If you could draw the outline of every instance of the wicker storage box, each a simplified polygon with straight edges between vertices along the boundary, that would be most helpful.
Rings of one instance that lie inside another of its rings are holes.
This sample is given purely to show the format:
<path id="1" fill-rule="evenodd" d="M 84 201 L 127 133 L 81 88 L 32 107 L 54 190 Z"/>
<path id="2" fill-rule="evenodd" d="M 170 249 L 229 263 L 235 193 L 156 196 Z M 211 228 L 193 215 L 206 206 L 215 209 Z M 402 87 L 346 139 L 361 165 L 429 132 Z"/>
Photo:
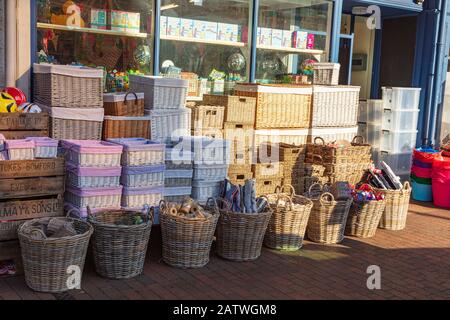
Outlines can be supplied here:
<path id="1" fill-rule="evenodd" d="M 231 183 L 235 185 L 244 185 L 246 181 L 246 180 L 253 179 L 254 175 L 252 171 L 252 166 L 250 165 L 230 165 L 228 169 L 228 177 Z"/>
<path id="2" fill-rule="evenodd" d="M 88 207 L 93 208 L 106 208 L 113 207 L 117 208 L 120 207 L 120 203 L 122 192 L 122 186 L 111 188 L 85 188 L 76 188 L 68 187 L 65 194 L 65 200 L 77 208 L 83 209 Z"/>
<path id="3" fill-rule="evenodd" d="M 96 167 L 88 168 L 78 167 L 68 164 L 66 168 L 66 180 L 68 185 L 75 188 L 115 188 L 120 186 L 120 179 L 122 170 L 121 167 L 109 168 L 94 168 Z"/>
<path id="4" fill-rule="evenodd" d="M 129 92 L 127 93 L 108 93 L 103 95 L 105 115 L 112 116 L 140 117 L 144 116 L 144 93 L 139 93 Z"/>
<path id="5" fill-rule="evenodd" d="M 164 143 L 171 143 L 171 142 L 179 139 L 179 137 L 190 136 L 191 128 L 191 109 L 187 108 L 178 108 L 180 109 L 166 110 L 155 110 L 150 112 L 146 112 L 146 115 L 150 114 L 152 118 L 151 125 L 151 140 Z"/>
<path id="6" fill-rule="evenodd" d="M 314 69 L 314 74 L 313 83 L 316 85 L 338 85 L 339 83 L 340 64 L 336 63 L 315 63 L 313 67 Z"/>
<path id="7" fill-rule="evenodd" d="M 229 163 L 229 155 L 230 145 L 229 141 L 220 139 L 213 139 L 205 137 L 183 137 L 180 141 L 179 146 L 185 150 L 189 150 L 194 153 L 194 164 L 211 165 L 223 165 Z"/>
<path id="8" fill-rule="evenodd" d="M 129 138 L 127 139 L 109 139 L 109 142 L 115 143 L 123 146 L 123 151 L 121 164 L 124 166 L 140 166 L 159 165 L 165 163 L 165 144 L 156 143 L 146 139 L 140 138 Z"/>
<path id="9" fill-rule="evenodd" d="M 103 70 L 84 67 L 46 64 L 34 64 L 33 68 L 34 74 L 34 102 L 51 107 L 80 108 L 103 108 Z"/>
<path id="10" fill-rule="evenodd" d="M 406 225 L 411 195 L 412 190 L 409 182 L 405 182 L 404 186 L 402 190 L 382 190 L 376 189 L 376 191 L 381 192 L 385 194 L 386 207 L 381 219 L 379 227 L 383 229 L 394 231 L 399 231 L 405 229 Z"/>
<path id="11" fill-rule="evenodd" d="M 260 163 L 252 165 L 252 170 L 256 179 L 282 179 L 284 176 L 284 168 L 282 163 L 278 162 L 273 162 L 275 163 Z"/>
<path id="12" fill-rule="evenodd" d="M 350 210 L 349 216 L 345 233 L 346 235 L 358 237 L 363 238 L 367 238 L 374 237 L 378 228 L 379 224 L 385 209 L 386 203 L 384 200 L 380 201 L 354 202 Z"/>
<path id="13" fill-rule="evenodd" d="M 34 151 L 35 145 L 34 141 L 30 140 L 10 140 L 5 142 L 5 146 L 8 152 L 8 159 L 11 160 L 33 160 L 34 158 Z"/>
<path id="14" fill-rule="evenodd" d="M 164 194 L 164 200 L 179 203 L 183 202 L 186 198 L 190 198 L 192 193 L 192 186 L 182 186 L 178 187 L 165 187 Z"/>
<path id="15" fill-rule="evenodd" d="M 192 187 L 193 170 L 169 170 L 165 172 L 165 182 L 164 184 L 166 188 L 171 187 Z"/>
<path id="16" fill-rule="evenodd" d="M 167 147 L 165 152 L 166 164 L 166 170 L 193 170 L 193 164 L 194 154 L 190 151 L 183 149 Z"/>
<path id="17" fill-rule="evenodd" d="M 316 128 L 310 129 L 309 134 L 307 138 L 307 143 L 311 143 L 318 137 L 323 138 L 326 143 L 331 143 L 339 140 L 343 140 L 352 141 L 353 138 L 358 135 L 358 125 L 353 127 L 349 127 L 345 128 L 340 127 L 326 128 Z"/>
<path id="18" fill-rule="evenodd" d="M 202 180 L 211 182 L 212 181 L 222 181 L 227 178 L 228 165 L 194 165 L 193 178 L 195 180 Z"/>
<path id="19" fill-rule="evenodd" d="M 313 99 L 312 124 L 312 128 L 323 127 L 353 127 L 357 125 L 358 117 L 359 101 L 360 87 L 348 86 L 313 86 Z"/>
<path id="20" fill-rule="evenodd" d="M 205 181 L 200 181 L 194 180 L 192 184 L 192 198 L 198 201 L 198 202 L 202 204 L 206 204 L 207 200 L 210 198 L 217 199 L 220 195 L 221 187 L 222 183 L 221 181 L 217 182 Z"/>
<path id="21" fill-rule="evenodd" d="M 129 279 L 134 277 L 140 275 L 143 271 L 153 220 L 149 215 L 138 212 L 122 210 L 105 210 L 89 215 L 88 221 L 94 228 L 94 232 L 92 238 L 92 248 L 94 259 L 96 272 L 101 276 L 112 279 Z M 127 225 L 123 223 L 130 216 L 134 218 L 140 216 L 144 222 L 138 225 L 132 224 Z"/>
<path id="22" fill-rule="evenodd" d="M 264 238 L 272 213 L 270 210 L 262 213 L 235 213 L 226 208 L 220 211 L 220 216 L 217 228 L 217 251 L 218 255 L 225 259 L 238 262 L 253 261 L 260 257 Z"/>
<path id="23" fill-rule="evenodd" d="M 165 165 L 154 165 L 152 166 L 128 167 L 123 167 L 122 172 L 122 176 L 120 181 L 123 186 L 130 188 L 136 188 L 158 186 L 164 186 L 164 181 Z"/>
<path id="24" fill-rule="evenodd" d="M 164 198 L 164 186 L 154 186 L 150 187 L 130 188 L 126 187 L 123 189 L 122 202 L 122 207 L 129 208 L 135 208 L 140 210 L 147 206 L 151 207 L 154 206 L 158 206 L 160 201 Z"/>
<path id="25" fill-rule="evenodd" d="M 193 126 L 193 128 L 200 128 L 208 130 L 213 129 L 222 129 L 224 121 L 224 112 L 225 108 L 221 106 L 199 105 L 195 105 L 197 106 L 192 107 L 192 117 L 191 123 Z"/>
<path id="26" fill-rule="evenodd" d="M 311 117 L 311 109 L 312 87 L 306 87 L 283 85 L 258 85 L 250 84 L 246 85 L 242 84 L 238 84 L 235 88 L 235 94 L 239 96 L 257 97 L 256 118 L 255 129 L 288 128 L 309 128 Z"/>
<path id="27" fill-rule="evenodd" d="M 211 129 L 199 128 L 195 128 L 195 124 L 193 124 L 194 128 L 194 129 L 191 130 L 191 135 L 194 136 L 201 136 L 214 139 L 224 139 L 224 134 L 222 129 Z"/>
<path id="28" fill-rule="evenodd" d="M 326 144 L 322 138 L 318 137 L 314 139 L 314 143 L 307 146 L 307 158 L 309 163 L 315 157 L 325 164 L 353 164 L 370 162 L 372 153 L 372 146 L 364 143 L 362 137 L 354 137 L 351 144 L 346 145 Z"/>
<path id="29" fill-rule="evenodd" d="M 141 138 L 148 139 L 150 138 L 151 118 L 150 116 L 138 117 L 123 117 L 105 116 L 104 120 L 103 133 L 103 140 L 118 138 Z"/>
<path id="30" fill-rule="evenodd" d="M 130 86 L 130 90 L 137 92 L 143 92 L 145 95 L 145 109 L 149 110 L 164 109 L 178 109 L 185 105 L 187 96 L 188 86 L 188 81 L 180 79 L 149 76 L 145 76 L 129 75 Z"/>
<path id="31" fill-rule="evenodd" d="M 163 260 L 169 265 L 180 268 L 201 268 L 208 264 L 211 246 L 213 241 L 219 215 L 217 208 L 205 207 L 204 209 L 211 214 L 209 218 L 205 219 L 190 219 L 183 217 L 173 215 L 169 213 L 169 205 L 162 203 L 160 216 L 162 239 L 162 252 Z"/>
<path id="32" fill-rule="evenodd" d="M 309 129 L 301 129 L 299 130 L 255 130 L 255 146 L 257 147 L 264 143 L 284 143 L 299 146 L 305 145 L 308 140 Z M 353 134 L 352 138 L 355 136 Z"/>
<path id="33" fill-rule="evenodd" d="M 280 178 L 276 178 L 274 179 L 257 179 L 256 182 L 256 190 L 257 196 L 264 196 L 268 194 L 272 194 L 276 192 L 277 187 L 281 185 L 283 180 Z"/>
<path id="34" fill-rule="evenodd" d="M 119 145 L 107 142 L 101 141 L 75 140 L 64 140 L 61 144 L 66 154 L 66 161 L 76 166 L 85 167 L 119 167 L 121 163 L 121 158 L 123 147 Z"/>
<path id="35" fill-rule="evenodd" d="M 39 159 L 57 158 L 58 143 L 58 141 L 50 138 L 44 137 L 30 137 L 26 138 L 26 140 L 30 140 L 34 142 L 35 147 L 34 148 L 34 158 Z"/>
<path id="36" fill-rule="evenodd" d="M 220 106 L 225 106 L 225 117 L 224 122 L 230 122 L 239 123 L 252 126 L 252 129 L 255 123 L 256 105 L 256 98 L 241 96 L 208 95 L 207 95 L 203 95 L 203 103 L 207 105 Z"/>
<path id="37" fill-rule="evenodd" d="M 252 148 L 254 144 L 254 134 L 255 132 L 252 125 L 240 123 L 224 122 L 224 136 L 225 140 L 231 141 L 233 145 L 234 144 L 241 148 Z"/>
<path id="38" fill-rule="evenodd" d="M 68 271 L 70 266 L 77 266 L 82 276 L 89 242 L 93 229 L 91 225 L 80 220 L 75 220 L 68 218 L 56 218 L 65 223 L 72 222 L 74 227 L 78 234 L 74 236 L 70 236 L 61 238 L 48 238 L 44 240 L 38 240 L 26 231 L 37 221 L 33 220 L 26 222 L 18 230 L 26 283 L 32 290 L 42 292 L 57 293 L 64 292 L 69 290 L 68 284 L 72 274 Z M 55 218 L 45 218 L 38 221 L 48 221 Z"/>

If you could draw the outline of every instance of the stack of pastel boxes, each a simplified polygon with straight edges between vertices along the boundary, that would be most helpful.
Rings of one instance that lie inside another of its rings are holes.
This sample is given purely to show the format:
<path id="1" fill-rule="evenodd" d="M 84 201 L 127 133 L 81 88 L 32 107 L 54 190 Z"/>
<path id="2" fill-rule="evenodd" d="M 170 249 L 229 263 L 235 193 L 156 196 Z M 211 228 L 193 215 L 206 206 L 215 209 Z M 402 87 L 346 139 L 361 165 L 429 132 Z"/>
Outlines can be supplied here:
<path id="1" fill-rule="evenodd" d="M 88 206 L 94 214 L 97 210 L 109 209 L 118 209 L 121 207 L 122 187 L 120 184 L 121 170 L 121 159 L 123 146 L 103 141 L 85 140 L 63 140 L 61 143 L 66 158 L 67 184 L 65 195 L 66 209 L 72 216 L 76 216 L 82 218 L 86 218 L 88 214 Z"/>
<path id="2" fill-rule="evenodd" d="M 186 150 L 178 149 L 177 146 L 167 146 L 166 151 L 166 163 L 165 186 L 165 200 L 168 202 L 173 202 L 178 203 L 182 202 L 185 197 L 190 197 L 192 192 L 193 165 L 194 155 L 190 150 Z"/>
<path id="3" fill-rule="evenodd" d="M 175 147 L 181 150 L 187 150 L 192 152 L 194 156 L 194 164 L 192 188 L 192 198 L 196 200 L 201 204 L 205 204 L 209 198 L 216 198 L 220 196 L 222 182 L 227 178 L 227 174 L 229 161 L 229 153 L 230 145 L 228 141 L 220 139 L 214 139 L 206 137 L 184 137 L 180 139 L 179 144 Z"/>
<path id="4" fill-rule="evenodd" d="M 128 138 L 126 139 L 111 139 L 108 141 L 123 147 L 123 152 L 121 160 L 122 170 L 121 183 L 123 187 L 122 201 L 121 202 L 122 208 L 136 210 L 142 210 L 145 208 L 157 207 L 163 198 L 164 192 L 165 152 L 165 145 L 140 138 Z"/>

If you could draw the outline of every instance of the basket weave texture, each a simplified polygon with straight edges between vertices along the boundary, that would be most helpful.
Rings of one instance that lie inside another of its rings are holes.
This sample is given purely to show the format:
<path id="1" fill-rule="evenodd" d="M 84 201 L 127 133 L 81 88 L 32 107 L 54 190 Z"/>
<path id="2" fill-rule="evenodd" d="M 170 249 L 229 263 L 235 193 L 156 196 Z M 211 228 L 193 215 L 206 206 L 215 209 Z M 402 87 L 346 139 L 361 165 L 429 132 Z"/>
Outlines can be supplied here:
<path id="1" fill-rule="evenodd" d="M 405 182 L 404 186 L 402 190 L 385 190 L 377 189 L 375 190 L 381 192 L 385 194 L 386 202 L 386 207 L 381 219 L 379 227 L 383 229 L 394 231 L 399 231 L 405 229 L 406 225 L 409 206 L 411 195 L 412 190 L 409 182 Z"/>

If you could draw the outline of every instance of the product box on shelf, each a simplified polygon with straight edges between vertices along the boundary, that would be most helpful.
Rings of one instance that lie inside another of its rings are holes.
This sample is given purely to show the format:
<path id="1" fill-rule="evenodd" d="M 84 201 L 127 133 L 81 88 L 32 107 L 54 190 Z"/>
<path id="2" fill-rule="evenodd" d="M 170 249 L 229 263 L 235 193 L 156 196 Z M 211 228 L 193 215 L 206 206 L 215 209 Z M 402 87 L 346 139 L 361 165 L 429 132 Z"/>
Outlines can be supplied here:
<path id="1" fill-rule="evenodd" d="M 307 36 L 307 42 L 306 49 L 314 49 L 315 47 L 315 35 L 310 33 Z"/>
<path id="2" fill-rule="evenodd" d="M 292 47 L 292 31 L 288 30 L 283 30 L 282 35 L 282 44 L 281 46 L 285 48 L 289 48 Z"/>
<path id="3" fill-rule="evenodd" d="M 222 41 L 226 41 L 237 42 L 238 40 L 239 26 L 236 24 L 218 23 L 218 35 L 217 39 Z"/>
<path id="4" fill-rule="evenodd" d="M 283 45 L 283 30 L 279 29 L 272 29 L 271 42 L 272 43 L 271 45 L 275 47 L 282 47 Z"/>
<path id="5" fill-rule="evenodd" d="M 166 16 L 161 16 L 160 20 L 160 35 L 165 36 L 167 35 L 168 23 L 168 17 Z"/>
<path id="6" fill-rule="evenodd" d="M 182 37 L 193 38 L 194 36 L 194 21 L 191 19 L 187 19 L 181 18 L 180 21 L 180 36 Z"/>
<path id="7" fill-rule="evenodd" d="M 260 30 L 259 44 L 265 46 L 271 46 L 272 44 L 272 29 L 270 28 L 265 28 L 261 27 Z"/>
<path id="8" fill-rule="evenodd" d="M 193 20 L 193 37 L 196 39 L 206 39 L 206 33 L 207 23 L 206 21 L 198 20 Z"/>
<path id="9" fill-rule="evenodd" d="M 292 35 L 293 43 L 293 47 L 295 48 L 302 49 L 306 49 L 307 47 L 308 37 L 308 33 L 303 31 L 294 31 Z"/>
<path id="10" fill-rule="evenodd" d="M 140 29 L 140 13 L 127 12 L 125 11 L 111 10 L 111 30 L 121 32 L 139 33 Z"/>
<path id="11" fill-rule="evenodd" d="M 108 18 L 108 11 L 104 9 L 96 9 L 92 8 L 90 12 L 90 27 L 93 29 L 107 30 Z"/>
<path id="12" fill-rule="evenodd" d="M 178 37 L 180 36 L 181 24 L 181 19 L 176 17 L 168 17 L 167 20 L 167 36 Z"/>
<path id="13" fill-rule="evenodd" d="M 218 38 L 218 24 L 217 22 L 207 21 L 205 23 L 205 40 L 217 40 Z"/>

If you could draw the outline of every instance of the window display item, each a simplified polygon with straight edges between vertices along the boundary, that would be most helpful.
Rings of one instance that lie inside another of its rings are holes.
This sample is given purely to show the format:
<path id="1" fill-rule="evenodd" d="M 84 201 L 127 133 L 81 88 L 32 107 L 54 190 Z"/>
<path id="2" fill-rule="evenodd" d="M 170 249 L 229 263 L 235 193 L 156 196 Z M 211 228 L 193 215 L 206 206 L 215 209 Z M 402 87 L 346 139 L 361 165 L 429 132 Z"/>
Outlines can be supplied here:
<path id="1" fill-rule="evenodd" d="M 239 26 L 235 24 L 219 23 L 218 24 L 218 33 L 217 40 L 237 42 L 238 41 L 239 27 Z"/>
<path id="2" fill-rule="evenodd" d="M 244 56 L 241 53 L 237 52 L 229 56 L 227 63 L 229 69 L 236 72 L 240 71 L 244 69 L 246 65 L 246 61 Z"/>
<path id="3" fill-rule="evenodd" d="M 272 44 L 272 29 L 268 28 L 259 28 L 260 30 L 259 41 L 259 45 L 267 46 L 271 46 Z"/>
<path id="4" fill-rule="evenodd" d="M 205 40 L 217 40 L 218 38 L 218 23 L 216 22 L 207 21 L 206 23 L 205 32 Z"/>
<path id="5" fill-rule="evenodd" d="M 151 50 L 149 46 L 147 45 L 139 45 L 134 52 L 134 58 L 140 67 L 144 67 L 150 65 L 151 63 Z"/>
<path id="6" fill-rule="evenodd" d="M 127 12 L 125 11 L 111 10 L 111 30 L 120 32 L 139 33 L 140 29 L 140 13 Z"/>
<path id="7" fill-rule="evenodd" d="M 1 92 L 0 95 L 0 113 L 12 113 L 17 112 L 17 104 L 14 98 L 9 94 L 5 92 Z"/>
<path id="8" fill-rule="evenodd" d="M 313 83 L 316 85 L 338 85 L 339 83 L 340 64 L 336 63 L 314 63 L 313 67 L 314 73 L 314 78 Z"/>
<path id="9" fill-rule="evenodd" d="M 51 23 L 54 24 L 68 26 L 85 28 L 85 22 L 81 16 L 81 8 L 72 1 L 69 0 L 64 3 L 62 7 L 62 15 L 51 14 Z"/>
<path id="10" fill-rule="evenodd" d="M 93 29 L 107 30 L 108 18 L 108 11 L 103 9 L 96 9 L 92 8 L 90 12 L 90 27 Z"/>
<path id="11" fill-rule="evenodd" d="M 307 36 L 307 42 L 306 49 L 312 49 L 310 50 L 314 49 L 315 45 L 315 35 L 310 33 Z"/>
<path id="12" fill-rule="evenodd" d="M 282 42 L 281 46 L 285 48 L 290 48 L 294 45 L 292 45 L 293 39 L 293 35 L 292 31 L 288 30 L 283 30 L 282 35 Z"/>
<path id="13" fill-rule="evenodd" d="M 308 33 L 303 31 L 294 31 L 293 34 L 293 46 L 294 48 L 303 49 L 307 49 L 308 39 Z"/>
<path id="14" fill-rule="evenodd" d="M 72 165 L 68 164 L 66 169 L 67 173 L 67 183 L 71 186 L 77 188 L 116 188 L 120 186 L 120 179 L 122 170 L 121 167 L 103 168 L 95 168 L 97 167 L 87 168 L 79 167 Z"/>
<path id="15" fill-rule="evenodd" d="M 160 24 L 160 35 L 162 36 L 166 36 L 167 34 L 168 24 L 168 20 L 167 16 L 161 16 L 160 19 L 161 19 Z"/>
<path id="16" fill-rule="evenodd" d="M 198 20 L 193 20 L 193 37 L 196 39 L 201 39 L 206 40 L 206 35 L 207 23 L 209 22 Z"/>
<path id="17" fill-rule="evenodd" d="M 50 138 L 44 137 L 27 137 L 26 140 L 33 141 L 34 143 L 34 158 L 38 159 L 41 158 L 45 159 L 46 158 L 57 158 L 58 141 Z"/>
<path id="18" fill-rule="evenodd" d="M 277 47 L 282 47 L 283 45 L 283 30 L 279 29 L 272 29 L 271 40 L 272 46 Z"/>
<path id="19" fill-rule="evenodd" d="M 8 159 L 11 160 L 33 160 L 34 158 L 34 151 L 35 145 L 34 141 L 30 140 L 8 140 L 5 142 L 5 146 L 8 152 Z"/>
<path id="20" fill-rule="evenodd" d="M 80 108 L 103 108 L 103 70 L 99 69 L 75 66 L 56 65 L 46 64 L 34 64 L 33 68 L 34 76 L 34 102 L 51 107 Z"/>
<path id="21" fill-rule="evenodd" d="M 194 21 L 191 19 L 187 19 L 181 18 L 180 21 L 180 36 L 182 37 L 193 38 L 194 36 Z"/>
<path id="22" fill-rule="evenodd" d="M 168 17 L 167 20 L 167 36 L 178 37 L 180 36 L 181 30 L 181 20 L 180 18 L 172 17 Z"/>

